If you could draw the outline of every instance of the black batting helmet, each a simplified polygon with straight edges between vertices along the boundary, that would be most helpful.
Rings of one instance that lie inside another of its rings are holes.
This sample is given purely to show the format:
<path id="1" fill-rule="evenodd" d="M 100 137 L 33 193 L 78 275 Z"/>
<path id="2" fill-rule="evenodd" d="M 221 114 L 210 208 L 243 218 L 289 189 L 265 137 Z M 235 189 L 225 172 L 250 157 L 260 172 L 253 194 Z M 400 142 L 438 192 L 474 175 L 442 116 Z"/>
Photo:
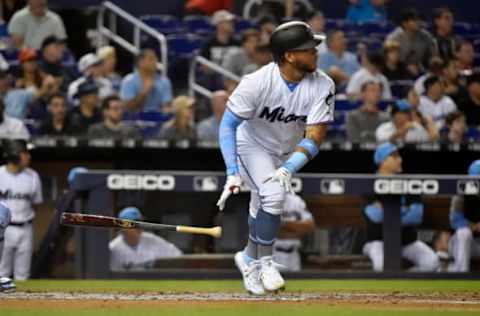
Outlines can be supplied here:
<path id="1" fill-rule="evenodd" d="M 21 140 L 17 139 L 15 140 L 4 140 L 3 143 L 3 156 L 4 158 L 7 162 L 18 163 L 20 159 L 20 154 L 23 152 L 28 152 L 28 149 L 27 144 L 25 140 Z"/>
<path id="2" fill-rule="evenodd" d="M 319 44 L 326 39 L 324 35 L 315 35 L 308 24 L 300 21 L 292 21 L 280 25 L 275 29 L 270 38 L 270 49 L 274 57 L 277 62 L 282 59 L 285 52 L 295 50 L 303 50 L 313 48 L 319 45 Z"/>

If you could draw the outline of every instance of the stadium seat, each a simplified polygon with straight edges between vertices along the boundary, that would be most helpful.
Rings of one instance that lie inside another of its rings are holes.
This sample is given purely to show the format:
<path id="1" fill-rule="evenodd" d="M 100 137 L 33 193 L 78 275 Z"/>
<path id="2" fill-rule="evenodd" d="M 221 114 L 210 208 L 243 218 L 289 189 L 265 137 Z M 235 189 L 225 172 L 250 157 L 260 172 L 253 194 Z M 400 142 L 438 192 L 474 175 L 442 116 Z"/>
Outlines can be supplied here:
<path id="1" fill-rule="evenodd" d="M 167 40 L 169 51 L 169 57 L 174 60 L 178 58 L 191 58 L 199 48 L 203 45 L 204 39 L 198 35 L 192 34 L 184 34 L 182 35 L 179 34 L 175 35 L 171 35 L 167 36 Z"/>
<path id="2" fill-rule="evenodd" d="M 182 25 L 178 18 L 174 16 L 166 15 L 146 15 L 139 17 L 144 23 L 153 28 L 161 33 L 165 34 L 180 33 L 182 32 Z"/>
<path id="3" fill-rule="evenodd" d="M 454 34 L 461 36 L 472 34 L 474 30 L 472 24 L 464 22 L 454 22 L 453 29 Z"/>
<path id="4" fill-rule="evenodd" d="M 334 121 L 332 125 L 335 126 L 339 126 L 344 125 L 346 117 L 348 111 L 344 111 L 336 109 L 336 110 L 334 113 Z"/>
<path id="5" fill-rule="evenodd" d="M 255 26 L 251 21 L 240 18 L 237 18 L 235 21 L 235 31 L 238 33 L 240 33 L 250 28 L 254 28 Z"/>
<path id="6" fill-rule="evenodd" d="M 137 126 L 141 130 L 143 137 L 155 137 L 158 133 L 161 126 L 164 122 L 170 120 L 172 117 L 172 115 L 159 112 L 151 111 L 146 112 L 141 112 L 137 113 L 125 112 L 123 119 L 127 125 Z"/>
<path id="7" fill-rule="evenodd" d="M 19 62 L 17 58 L 18 54 L 18 50 L 14 49 L 4 49 L 6 50 L 1 50 L 0 52 L 8 63 L 11 65 L 9 66 L 18 66 L 19 64 Z"/>
<path id="8" fill-rule="evenodd" d="M 347 111 L 355 109 L 359 106 L 359 103 L 357 102 L 352 102 L 348 100 L 338 100 L 338 98 L 335 102 L 335 110 L 338 111 Z"/>
<path id="9" fill-rule="evenodd" d="M 183 22 L 186 28 L 189 33 L 193 33 L 201 35 L 208 35 L 212 33 L 214 29 L 215 28 L 211 25 L 209 17 L 194 15 L 189 15 L 191 16 L 186 16 L 183 20 Z"/>
<path id="10" fill-rule="evenodd" d="M 480 139 L 480 132 L 478 128 L 474 127 L 469 127 L 466 132 L 465 137 L 467 140 L 474 141 L 479 141 Z"/>

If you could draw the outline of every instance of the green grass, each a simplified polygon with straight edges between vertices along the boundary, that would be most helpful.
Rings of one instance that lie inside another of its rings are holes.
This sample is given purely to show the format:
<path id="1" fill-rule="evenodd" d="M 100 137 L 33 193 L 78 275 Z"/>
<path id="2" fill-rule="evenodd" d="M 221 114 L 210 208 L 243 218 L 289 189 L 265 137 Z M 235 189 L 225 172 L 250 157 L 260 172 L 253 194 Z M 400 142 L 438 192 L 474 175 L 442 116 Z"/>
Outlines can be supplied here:
<path id="1" fill-rule="evenodd" d="M 17 282 L 18 291 L 28 291 L 43 292 L 47 291 L 102 292 L 175 292 L 181 293 L 188 292 L 244 292 L 240 280 L 203 280 L 199 281 L 185 280 L 148 280 L 144 281 L 138 280 L 32 280 L 24 282 Z M 386 292 L 425 293 L 452 293 L 473 292 L 480 293 L 480 281 L 447 280 L 325 280 L 287 280 L 287 288 L 288 292 L 363 292 L 375 293 Z"/>

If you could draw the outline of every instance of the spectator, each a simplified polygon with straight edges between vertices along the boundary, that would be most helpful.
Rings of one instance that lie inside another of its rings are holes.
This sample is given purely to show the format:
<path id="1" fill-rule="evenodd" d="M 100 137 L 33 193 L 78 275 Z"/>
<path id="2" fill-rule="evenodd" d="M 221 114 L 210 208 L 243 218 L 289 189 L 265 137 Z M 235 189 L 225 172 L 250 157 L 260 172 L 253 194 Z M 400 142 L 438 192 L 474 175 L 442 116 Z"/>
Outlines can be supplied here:
<path id="1" fill-rule="evenodd" d="M 383 48 L 383 66 L 381 71 L 384 76 L 390 81 L 404 80 L 408 80 L 413 78 L 404 64 L 400 60 L 400 46 L 398 42 L 394 41 L 385 41 Z"/>
<path id="2" fill-rule="evenodd" d="M 65 47 L 63 41 L 54 36 L 48 36 L 42 43 L 39 59 L 39 63 L 41 71 L 46 74 L 53 76 L 56 80 L 61 92 L 66 94 L 68 90 L 70 84 L 76 77 L 76 71 L 70 67 L 64 66 L 62 63 L 62 58 L 64 51 Z"/>
<path id="3" fill-rule="evenodd" d="M 23 119 L 26 114 L 28 109 L 28 105 L 34 98 L 34 94 L 30 91 L 23 89 L 19 89 L 11 88 L 10 82 L 11 80 L 9 76 L 4 72 L 0 72 L 0 97 L 4 103 L 4 110 L 6 114 L 13 118 Z"/>
<path id="4" fill-rule="evenodd" d="M 452 198 L 450 209 L 450 226 L 455 232 L 450 241 L 451 249 L 454 261 L 447 269 L 451 272 L 470 272 L 470 261 L 472 257 L 480 257 L 480 242 L 478 235 L 480 232 L 480 212 L 478 212 L 480 205 L 480 197 L 478 194 L 478 186 L 475 185 L 475 181 L 472 181 L 472 184 L 467 184 L 465 188 L 465 195 L 457 195 Z M 475 160 L 470 165 L 468 171 L 468 175 L 478 177 L 480 174 L 480 160 Z"/>
<path id="5" fill-rule="evenodd" d="M 434 121 L 436 125 L 439 129 L 443 127 L 445 122 L 445 118 L 448 114 L 453 112 L 457 110 L 457 106 L 451 98 L 445 95 L 444 85 L 440 77 L 436 76 L 433 76 L 428 78 L 425 82 L 424 86 L 426 91 L 424 95 L 420 96 L 420 103 L 418 109 L 422 114 L 424 116 L 429 117 Z"/>
<path id="6" fill-rule="evenodd" d="M 387 40 L 397 41 L 400 45 L 400 61 L 407 65 L 410 73 L 417 75 L 422 72 L 427 65 L 432 55 L 433 44 L 432 37 L 427 31 L 421 28 L 418 14 L 415 9 L 407 9 L 401 13 L 399 26 L 391 33 L 387 36 Z"/>
<path id="7" fill-rule="evenodd" d="M 37 59 L 37 55 L 34 49 L 28 48 L 23 48 L 19 51 L 18 58 L 20 65 L 20 73 L 18 79 L 16 80 L 15 87 L 22 89 L 29 89 L 33 92 L 37 92 L 41 88 L 42 84 L 42 76 L 40 71 L 38 67 Z"/>
<path id="8" fill-rule="evenodd" d="M 480 73 L 476 73 L 469 77 L 467 83 L 467 93 L 464 97 L 460 98 L 458 105 L 460 110 L 466 115 L 467 125 L 471 126 L 480 127 Z"/>
<path id="9" fill-rule="evenodd" d="M 11 0 L 9 1 L 1 1 L 0 6 L 0 18 L 4 23 L 8 24 L 14 14 L 18 11 L 25 7 L 27 1 L 23 0 Z"/>
<path id="10" fill-rule="evenodd" d="M 22 121 L 15 118 L 10 117 L 4 112 L 5 108 L 4 102 L 0 98 L 0 139 L 30 139 L 30 134 Z"/>
<path id="11" fill-rule="evenodd" d="M 185 10 L 190 14 L 194 14 L 211 15 L 220 10 L 230 10 L 232 6 L 232 0 L 187 0 L 185 6 Z"/>
<path id="12" fill-rule="evenodd" d="M 130 111 L 134 112 L 143 111 L 155 111 L 170 112 L 170 103 L 172 99 L 172 89 L 170 81 L 167 77 L 157 73 L 157 57 L 155 52 L 150 49 L 144 49 L 136 58 L 136 68 L 134 72 L 128 75 L 122 80 L 120 92 L 121 99 L 126 102 L 126 108 Z"/>
<path id="13" fill-rule="evenodd" d="M 114 91 L 119 91 L 122 78 L 115 70 L 117 62 L 117 56 L 115 48 L 112 46 L 103 46 L 97 50 L 97 55 L 102 62 L 101 76 L 109 80 Z"/>
<path id="14" fill-rule="evenodd" d="M 120 234 L 109 243 L 110 257 L 110 269 L 114 271 L 139 271 L 153 268 L 156 260 L 165 257 L 177 257 L 182 255 L 182 251 L 178 249 L 175 245 L 152 233 L 146 232 L 140 229 L 122 229 Z M 136 207 L 126 207 L 119 212 L 118 217 L 121 219 L 139 221 L 143 220 L 143 216 Z"/>
<path id="15" fill-rule="evenodd" d="M 47 0 L 27 0 L 28 5 L 13 15 L 8 26 L 8 31 L 12 38 L 13 45 L 18 49 L 19 49 L 25 46 L 36 50 L 40 49 L 44 40 L 48 37 L 53 35 L 64 41 L 67 37 L 63 22 L 58 15 L 47 8 Z"/>
<path id="16" fill-rule="evenodd" d="M 445 66 L 442 76 L 444 82 L 445 88 L 445 92 L 448 96 L 452 98 L 456 104 L 461 98 L 467 94 L 466 88 L 460 81 L 460 76 L 459 71 L 458 60 L 454 57 L 449 59 Z"/>
<path id="17" fill-rule="evenodd" d="M 372 81 L 377 82 L 381 85 L 382 89 L 382 99 L 392 99 L 392 96 L 389 83 L 387 78 L 380 72 L 382 68 L 383 62 L 382 56 L 378 53 L 371 53 L 364 56 L 363 59 L 363 67 L 356 72 L 352 75 L 346 89 L 346 92 L 349 97 L 356 99 L 360 96 L 361 88 L 364 83 Z"/>
<path id="18" fill-rule="evenodd" d="M 221 90 L 213 93 L 211 100 L 212 109 L 213 115 L 199 122 L 197 126 L 197 136 L 199 140 L 204 141 L 210 141 L 214 142 L 218 141 L 218 133 L 219 125 L 226 107 L 226 103 L 229 96 L 227 92 L 223 90 Z"/>
<path id="19" fill-rule="evenodd" d="M 421 142 L 434 141 L 438 135 L 436 131 L 432 130 L 433 123 L 429 131 L 421 124 L 412 120 L 412 109 L 410 105 L 404 101 L 397 101 L 391 108 L 391 121 L 381 124 L 377 129 L 375 133 L 377 142 L 379 143 L 388 141 L 393 143 L 399 141 L 409 143 L 416 143 Z"/>
<path id="20" fill-rule="evenodd" d="M 195 127 L 193 121 L 195 100 L 193 98 L 185 96 L 179 96 L 174 99 L 172 103 L 174 110 L 174 118 L 170 121 L 164 124 L 160 130 L 159 137 L 173 141 L 189 140 L 191 141 L 197 139 Z"/>
<path id="21" fill-rule="evenodd" d="M 412 87 L 407 91 L 406 101 L 412 108 L 413 109 L 418 109 L 420 102 L 420 98 L 414 87 Z"/>
<path id="22" fill-rule="evenodd" d="M 465 135 L 467 131 L 466 120 L 464 113 L 460 111 L 456 111 L 447 115 L 445 119 L 445 127 L 446 127 L 442 133 L 441 138 L 442 143 L 448 143 L 459 144 L 465 141 Z"/>
<path id="23" fill-rule="evenodd" d="M 449 8 L 445 7 L 441 7 L 434 10 L 433 15 L 434 16 L 433 23 L 433 38 L 434 50 L 435 54 L 439 56 L 443 61 L 448 62 L 451 58 L 455 57 L 456 49 L 460 43 L 460 39 L 453 34 L 453 23 L 454 21 L 452 12 Z"/>
<path id="24" fill-rule="evenodd" d="M 468 76 L 472 74 L 476 70 L 474 66 L 474 54 L 475 56 L 473 44 L 469 41 L 464 40 L 459 44 L 456 55 L 459 63 L 459 70 L 462 76 Z"/>
<path id="25" fill-rule="evenodd" d="M 361 87 L 361 98 L 362 104 L 358 109 L 348 112 L 346 116 L 346 133 L 348 141 L 356 143 L 369 142 L 375 142 L 375 132 L 379 125 L 390 120 L 388 113 L 380 110 L 378 106 L 381 98 L 381 84 L 371 81 L 364 83 Z"/>
<path id="26" fill-rule="evenodd" d="M 320 54 L 317 62 L 320 69 L 324 71 L 335 81 L 337 85 L 346 84 L 350 78 L 360 67 L 356 57 L 353 53 L 346 51 L 347 46 L 347 41 L 343 31 L 339 30 L 334 30 L 327 35 L 327 45 L 328 49 L 326 53 Z"/>
<path id="27" fill-rule="evenodd" d="M 253 63 L 250 64 L 244 67 L 243 71 L 243 75 L 246 75 L 255 71 L 266 65 L 271 62 L 272 62 L 272 57 L 270 49 L 268 45 L 259 45 L 258 47 L 257 45 L 253 58 Z"/>
<path id="28" fill-rule="evenodd" d="M 257 24 L 259 28 L 260 32 L 260 45 L 268 45 L 270 41 L 270 37 L 271 35 L 278 25 L 278 24 L 274 18 L 268 16 L 264 16 L 260 18 L 259 17 Z"/>
<path id="29" fill-rule="evenodd" d="M 385 22 L 387 21 L 385 5 L 386 0 L 349 0 L 350 4 L 347 11 L 346 18 L 347 21 L 355 23 L 370 22 Z"/>
<path id="30" fill-rule="evenodd" d="M 417 239 L 417 227 L 422 223 L 424 206 L 420 196 L 407 196 L 401 197 L 401 219 L 402 231 L 401 233 L 402 257 L 408 260 L 414 264 L 410 271 L 436 271 L 440 264 L 439 259 L 433 250 L 423 242 Z M 375 196 L 370 198 L 363 212 L 366 223 L 366 229 L 367 241 L 363 248 L 363 253 L 369 257 L 372 262 L 373 270 L 377 272 L 383 271 L 384 255 L 383 230 L 384 211 L 384 198 L 381 196 Z M 402 159 L 396 146 L 390 143 L 384 143 L 378 146 L 374 154 L 374 162 L 378 168 L 376 173 L 382 176 L 390 176 L 402 173 Z"/>
<path id="31" fill-rule="evenodd" d="M 72 133 L 78 135 L 85 135 L 87 132 L 90 126 L 101 121 L 103 117 L 98 108 L 98 88 L 94 80 L 88 80 L 80 84 L 77 93 L 74 97 L 79 99 L 79 106 L 73 108 L 69 113 L 67 118 L 71 125 Z"/>
<path id="32" fill-rule="evenodd" d="M 95 124 L 89 127 L 88 134 L 88 138 L 110 138 L 117 139 L 134 138 L 136 139 L 141 138 L 141 134 L 135 127 L 127 126 L 121 122 L 123 115 L 123 105 L 121 100 L 118 96 L 114 95 L 106 98 L 102 101 L 103 117 L 103 122 Z"/>
<path id="33" fill-rule="evenodd" d="M 59 93 L 56 93 L 49 97 L 48 104 L 48 116 L 42 123 L 39 131 L 41 135 L 59 136 L 63 136 L 67 135 L 71 133 L 71 129 L 70 124 L 66 116 L 66 104 L 65 96 Z"/>
<path id="34" fill-rule="evenodd" d="M 443 75 L 445 67 L 445 64 L 442 59 L 437 56 L 435 56 L 430 59 L 429 64 L 428 71 L 424 74 L 422 76 L 418 77 L 414 84 L 415 90 L 416 91 L 418 95 L 423 95 L 425 92 L 425 80 L 433 76 L 437 76 L 441 77 Z"/>
<path id="35" fill-rule="evenodd" d="M 234 27 L 233 22 L 236 16 L 225 10 L 221 10 L 216 12 L 215 12 L 211 20 L 216 29 L 214 35 L 205 44 L 200 51 L 200 55 L 219 65 L 222 65 L 224 58 L 230 51 L 235 49 L 240 45 L 234 38 Z"/>
<path id="36" fill-rule="evenodd" d="M 324 35 L 325 33 L 325 19 L 324 14 L 320 11 L 314 11 L 310 13 L 310 14 L 307 18 L 307 22 L 310 26 L 315 35 Z M 318 54 L 321 54 L 327 51 L 327 46 L 325 41 L 321 41 L 323 42 L 318 46 L 317 45 L 317 50 Z"/>
<path id="37" fill-rule="evenodd" d="M 78 104 L 78 102 L 75 98 L 78 88 L 81 84 L 88 80 L 94 80 L 99 90 L 98 90 L 100 99 L 102 99 L 113 94 L 114 92 L 113 87 L 111 81 L 102 76 L 102 71 L 103 65 L 102 61 L 96 54 L 92 53 L 88 53 L 80 58 L 78 64 L 78 68 L 82 76 L 70 84 L 68 90 L 68 95 L 69 101 L 73 104 Z"/>

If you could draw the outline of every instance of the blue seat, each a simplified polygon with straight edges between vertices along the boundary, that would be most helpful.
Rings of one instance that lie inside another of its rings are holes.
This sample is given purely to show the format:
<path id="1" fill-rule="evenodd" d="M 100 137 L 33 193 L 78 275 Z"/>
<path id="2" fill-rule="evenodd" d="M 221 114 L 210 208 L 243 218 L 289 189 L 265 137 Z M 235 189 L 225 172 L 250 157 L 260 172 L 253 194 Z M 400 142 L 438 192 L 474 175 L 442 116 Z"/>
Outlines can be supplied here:
<path id="1" fill-rule="evenodd" d="M 334 120 L 332 125 L 334 126 L 338 126 L 346 124 L 345 123 L 346 116 L 348 112 L 348 111 L 337 110 L 336 108 L 336 110 L 334 113 Z"/>
<path id="2" fill-rule="evenodd" d="M 465 22 L 454 22 L 453 29 L 453 33 L 461 36 L 466 35 L 472 34 L 474 31 L 472 24 Z"/>
<path id="3" fill-rule="evenodd" d="M 144 23 L 153 28 L 161 33 L 165 34 L 180 33 L 182 32 L 182 24 L 177 17 L 169 15 L 145 15 L 140 17 L 140 18 Z"/>
<path id="4" fill-rule="evenodd" d="M 178 35 L 171 35 L 167 36 L 167 41 L 169 56 L 174 59 L 179 58 L 191 58 L 195 54 L 198 49 L 200 49 L 204 42 L 203 38 L 197 35 L 193 34 L 186 34 L 182 35 L 176 34 Z"/>
<path id="5" fill-rule="evenodd" d="M 147 112 L 140 112 L 136 113 L 126 112 L 125 111 L 123 119 L 127 125 L 135 126 L 140 129 L 141 132 L 144 137 L 154 137 L 158 135 L 161 125 L 172 118 L 172 115 L 154 111 L 149 111 Z"/>
<path id="6" fill-rule="evenodd" d="M 6 50 L 1 50 L 0 52 L 3 56 L 5 60 L 9 63 L 10 66 L 17 66 L 19 65 L 18 56 L 18 50 L 14 49 L 4 49 Z"/>
<path id="7" fill-rule="evenodd" d="M 480 138 L 480 131 L 475 127 L 469 127 L 467 130 L 466 134 L 465 132 L 465 137 L 467 140 L 478 141 Z"/>
<path id="8" fill-rule="evenodd" d="M 335 103 L 335 110 L 338 111 L 347 111 L 355 109 L 359 106 L 359 103 L 357 102 L 346 100 L 336 100 Z"/>
<path id="9" fill-rule="evenodd" d="M 207 35 L 211 34 L 214 30 L 214 27 L 211 25 L 209 17 L 194 15 L 189 15 L 191 16 L 187 16 L 183 19 L 183 23 L 186 29 L 189 33 L 193 33 L 203 35 Z"/>
<path id="10" fill-rule="evenodd" d="M 237 18 L 235 21 L 235 31 L 239 33 L 240 33 L 246 30 L 246 29 L 255 28 L 255 26 L 251 21 L 240 18 Z"/>
<path id="11" fill-rule="evenodd" d="M 9 36 L 8 32 L 8 28 L 7 24 L 3 23 L 0 22 L 0 38 L 8 37 Z"/>

